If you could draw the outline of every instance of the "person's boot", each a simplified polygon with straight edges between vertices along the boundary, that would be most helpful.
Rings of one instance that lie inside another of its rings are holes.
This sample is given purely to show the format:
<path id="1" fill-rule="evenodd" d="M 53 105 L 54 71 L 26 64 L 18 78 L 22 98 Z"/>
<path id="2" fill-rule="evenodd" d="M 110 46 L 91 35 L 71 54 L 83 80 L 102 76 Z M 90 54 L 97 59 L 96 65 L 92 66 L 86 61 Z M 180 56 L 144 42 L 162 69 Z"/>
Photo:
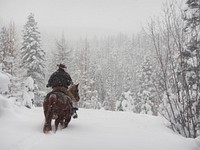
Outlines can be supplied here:
<path id="1" fill-rule="evenodd" d="M 76 110 L 78 110 L 78 108 L 74 107 L 72 109 L 72 116 L 74 119 L 78 118 L 78 114 L 77 114 Z"/>

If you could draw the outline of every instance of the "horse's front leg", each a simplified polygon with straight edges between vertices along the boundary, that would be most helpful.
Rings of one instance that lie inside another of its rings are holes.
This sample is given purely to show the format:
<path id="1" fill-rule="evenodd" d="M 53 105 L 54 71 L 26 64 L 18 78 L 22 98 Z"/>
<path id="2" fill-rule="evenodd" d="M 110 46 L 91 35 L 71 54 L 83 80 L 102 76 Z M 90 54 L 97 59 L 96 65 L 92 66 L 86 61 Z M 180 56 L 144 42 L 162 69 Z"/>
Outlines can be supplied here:
<path id="1" fill-rule="evenodd" d="M 63 129 L 67 127 L 69 122 L 67 121 L 65 121 L 63 125 Z"/>
<path id="2" fill-rule="evenodd" d="M 71 119 L 71 116 L 67 116 L 64 122 L 63 127 L 64 128 L 68 127 L 68 125 Z"/>
<path id="3" fill-rule="evenodd" d="M 68 126 L 68 125 L 71 120 L 72 110 L 70 102 L 68 102 L 68 106 L 66 108 L 64 116 L 65 119 L 64 120 L 63 128 L 69 127 Z"/>

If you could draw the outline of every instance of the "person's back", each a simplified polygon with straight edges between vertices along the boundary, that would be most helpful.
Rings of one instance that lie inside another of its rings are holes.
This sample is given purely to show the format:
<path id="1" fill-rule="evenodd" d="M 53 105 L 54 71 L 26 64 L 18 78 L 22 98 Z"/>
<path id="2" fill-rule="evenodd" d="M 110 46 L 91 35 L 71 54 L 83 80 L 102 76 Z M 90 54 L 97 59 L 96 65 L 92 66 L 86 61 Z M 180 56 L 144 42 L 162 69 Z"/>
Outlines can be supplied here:
<path id="1" fill-rule="evenodd" d="M 51 75 L 48 81 L 47 87 L 53 87 L 51 88 L 58 87 L 64 87 L 68 88 L 69 85 L 72 84 L 72 80 L 70 76 L 67 72 L 65 72 L 64 68 L 66 68 L 65 65 L 61 64 L 57 66 L 59 67 L 59 69 Z"/>

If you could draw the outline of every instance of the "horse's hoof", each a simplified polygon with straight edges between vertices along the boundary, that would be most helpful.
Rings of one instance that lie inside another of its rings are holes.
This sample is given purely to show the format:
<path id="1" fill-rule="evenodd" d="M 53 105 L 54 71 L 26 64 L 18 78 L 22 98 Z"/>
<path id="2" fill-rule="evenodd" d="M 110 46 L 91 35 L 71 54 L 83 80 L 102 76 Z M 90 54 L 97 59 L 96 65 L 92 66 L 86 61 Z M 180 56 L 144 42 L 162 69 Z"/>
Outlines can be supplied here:
<path id="1" fill-rule="evenodd" d="M 43 131 L 45 134 L 50 133 L 48 132 L 52 130 L 51 129 L 45 128 L 44 127 Z"/>
<path id="2" fill-rule="evenodd" d="M 45 135 L 46 133 L 47 135 L 48 131 L 43 131 Z"/>

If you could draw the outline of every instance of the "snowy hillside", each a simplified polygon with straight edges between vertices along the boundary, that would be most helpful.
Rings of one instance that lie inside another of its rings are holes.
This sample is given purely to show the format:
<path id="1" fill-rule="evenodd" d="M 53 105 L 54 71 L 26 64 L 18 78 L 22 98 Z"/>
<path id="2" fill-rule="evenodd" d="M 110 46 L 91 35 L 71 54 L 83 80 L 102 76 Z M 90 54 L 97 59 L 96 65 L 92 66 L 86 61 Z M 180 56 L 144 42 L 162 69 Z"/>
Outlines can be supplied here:
<path id="1" fill-rule="evenodd" d="M 81 109 L 78 111 L 79 117 L 78 119 L 73 119 L 68 128 L 61 130 L 61 129 L 54 133 L 44 134 L 42 131 L 44 119 L 42 108 L 36 108 L 28 109 L 24 107 L 20 108 L 8 102 L 9 101 L 1 96 L 0 101 L 0 150 L 68 150 L 139 150 L 199 150 L 200 144 L 199 139 L 188 139 L 176 134 L 168 128 L 166 126 L 166 122 L 161 118 L 148 115 L 141 115 L 124 112 L 114 112 L 99 110 L 91 110 Z"/>

